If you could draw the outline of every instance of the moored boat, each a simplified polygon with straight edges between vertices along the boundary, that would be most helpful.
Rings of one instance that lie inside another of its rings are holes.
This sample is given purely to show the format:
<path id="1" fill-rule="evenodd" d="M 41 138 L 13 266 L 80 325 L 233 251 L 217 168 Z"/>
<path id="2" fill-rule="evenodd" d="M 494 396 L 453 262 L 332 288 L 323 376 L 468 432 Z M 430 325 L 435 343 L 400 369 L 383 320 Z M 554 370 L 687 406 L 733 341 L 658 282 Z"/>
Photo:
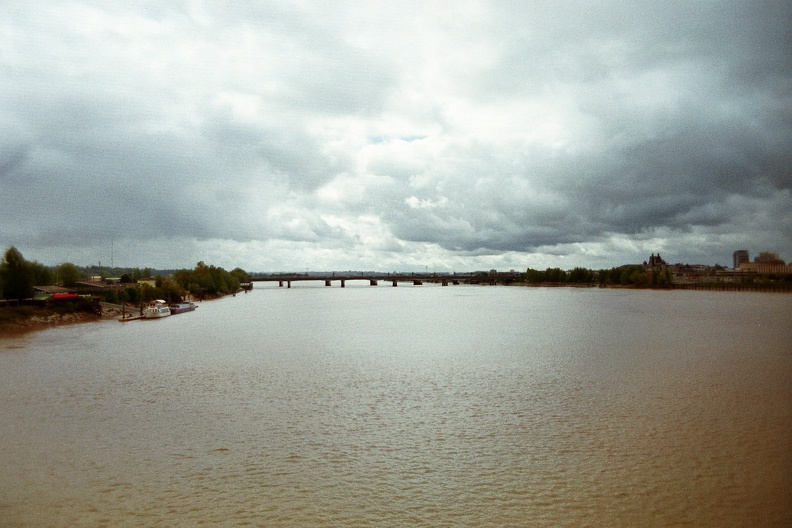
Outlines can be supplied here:
<path id="1" fill-rule="evenodd" d="M 194 303 L 190 301 L 175 303 L 170 304 L 169 308 L 172 315 L 177 314 L 193 311 L 198 307 Z"/>
<path id="2" fill-rule="evenodd" d="M 51 297 L 52 300 L 56 301 L 73 300 L 78 298 L 78 294 L 73 292 L 68 293 L 54 293 Z"/>
<path id="3" fill-rule="evenodd" d="M 153 300 L 144 308 L 142 316 L 145 319 L 151 319 L 165 317 L 171 315 L 171 311 L 167 303 L 163 300 Z"/>

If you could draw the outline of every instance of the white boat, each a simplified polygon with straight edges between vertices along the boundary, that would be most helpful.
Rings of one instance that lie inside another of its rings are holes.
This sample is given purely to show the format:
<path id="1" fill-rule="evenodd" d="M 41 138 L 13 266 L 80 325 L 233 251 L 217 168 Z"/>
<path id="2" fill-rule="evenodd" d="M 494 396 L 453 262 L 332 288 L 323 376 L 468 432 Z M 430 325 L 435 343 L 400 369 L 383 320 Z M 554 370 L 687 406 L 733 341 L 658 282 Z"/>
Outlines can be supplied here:
<path id="1" fill-rule="evenodd" d="M 171 311 L 167 303 L 163 300 L 154 300 L 149 303 L 144 309 L 142 316 L 145 319 L 151 319 L 165 317 L 171 315 Z"/>
<path id="2" fill-rule="evenodd" d="M 172 315 L 193 311 L 198 307 L 194 303 L 190 301 L 185 301 L 187 302 L 173 303 L 169 306 Z"/>

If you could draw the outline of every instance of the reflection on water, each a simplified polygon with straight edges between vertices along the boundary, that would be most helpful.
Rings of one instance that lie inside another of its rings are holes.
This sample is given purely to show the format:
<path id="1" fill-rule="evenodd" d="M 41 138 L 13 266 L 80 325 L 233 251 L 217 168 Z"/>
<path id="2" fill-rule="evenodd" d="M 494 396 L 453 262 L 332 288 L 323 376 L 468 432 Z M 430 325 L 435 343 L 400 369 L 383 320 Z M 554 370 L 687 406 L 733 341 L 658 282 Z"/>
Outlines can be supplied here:
<path id="1" fill-rule="evenodd" d="M 156 321 L 110 322 L 58 328 L 0 343 L 0 516 L 5 526 L 178 526 L 205 523 L 238 526 L 777 526 L 792 524 L 792 358 L 792 297 L 786 295 L 713 292 L 671 292 L 480 287 L 357 287 L 344 288 L 261 288 L 250 294 L 202 304 L 197 311 Z"/>

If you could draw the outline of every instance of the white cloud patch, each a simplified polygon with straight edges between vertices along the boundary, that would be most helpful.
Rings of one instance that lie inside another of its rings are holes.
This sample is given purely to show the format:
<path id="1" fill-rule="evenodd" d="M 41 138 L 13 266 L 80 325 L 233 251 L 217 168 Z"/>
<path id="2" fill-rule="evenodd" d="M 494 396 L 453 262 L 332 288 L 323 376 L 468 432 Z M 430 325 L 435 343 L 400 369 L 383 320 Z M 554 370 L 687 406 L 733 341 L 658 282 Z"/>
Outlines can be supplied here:
<path id="1" fill-rule="evenodd" d="M 420 199 L 414 196 L 410 196 L 409 198 L 405 199 L 406 204 L 412 209 L 433 209 L 445 207 L 448 203 L 448 199 L 445 197 L 441 197 L 437 200 L 425 199 Z"/>

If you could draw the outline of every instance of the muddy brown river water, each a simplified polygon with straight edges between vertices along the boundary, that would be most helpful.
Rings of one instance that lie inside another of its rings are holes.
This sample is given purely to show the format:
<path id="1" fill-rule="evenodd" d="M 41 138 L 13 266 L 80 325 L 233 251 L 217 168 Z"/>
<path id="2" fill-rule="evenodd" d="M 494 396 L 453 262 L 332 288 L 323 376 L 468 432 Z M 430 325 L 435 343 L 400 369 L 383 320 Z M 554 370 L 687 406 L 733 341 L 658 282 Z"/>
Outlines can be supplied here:
<path id="1" fill-rule="evenodd" d="M 300 283 L 290 289 L 261 286 L 249 294 L 201 304 L 197 311 L 154 321 L 102 322 L 61 327 L 0 341 L 0 526 L 53 526 L 447 526 L 496 527 L 507 526 L 792 526 L 792 294 L 455 286 L 370 287 L 365 283 L 329 288 Z"/>

